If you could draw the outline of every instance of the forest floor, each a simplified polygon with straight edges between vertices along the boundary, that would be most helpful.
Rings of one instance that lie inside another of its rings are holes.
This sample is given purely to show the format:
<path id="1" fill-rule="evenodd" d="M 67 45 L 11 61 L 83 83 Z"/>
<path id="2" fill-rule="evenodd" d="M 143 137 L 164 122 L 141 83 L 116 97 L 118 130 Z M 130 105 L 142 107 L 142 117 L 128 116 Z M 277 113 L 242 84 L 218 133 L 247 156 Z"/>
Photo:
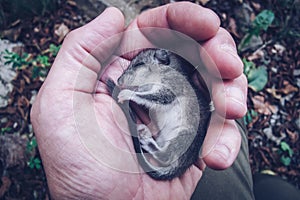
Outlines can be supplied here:
<path id="1" fill-rule="evenodd" d="M 248 113 L 244 119 L 249 131 L 250 162 L 253 174 L 261 172 L 273 173 L 280 176 L 300 189 L 300 94 L 299 90 L 300 86 L 300 20 L 300 1 L 266 0 L 233 0 L 229 1 L 215 0 L 197 0 L 193 2 L 214 10 L 219 16 L 223 27 L 229 31 L 238 45 L 240 57 L 244 60 L 246 74 L 249 82 L 248 103 Z M 50 199 L 46 180 L 30 121 L 29 115 L 32 103 L 48 72 L 66 33 L 85 24 L 104 10 L 106 6 L 101 3 L 88 5 L 82 4 L 81 0 L 67 0 L 62 2 L 57 9 L 45 15 L 18 19 L 8 24 L 0 31 L 2 39 L 7 39 L 13 42 L 21 42 L 24 46 L 16 48 L 11 52 L 0 52 L 3 60 L 3 56 L 14 65 L 15 77 L 12 82 L 13 88 L 8 97 L 8 104 L 0 109 L 0 172 L 2 176 L 0 180 L 0 199 Z M 142 1 L 132 1 L 135 7 L 140 11 L 168 3 L 168 0 L 156 0 Z"/>

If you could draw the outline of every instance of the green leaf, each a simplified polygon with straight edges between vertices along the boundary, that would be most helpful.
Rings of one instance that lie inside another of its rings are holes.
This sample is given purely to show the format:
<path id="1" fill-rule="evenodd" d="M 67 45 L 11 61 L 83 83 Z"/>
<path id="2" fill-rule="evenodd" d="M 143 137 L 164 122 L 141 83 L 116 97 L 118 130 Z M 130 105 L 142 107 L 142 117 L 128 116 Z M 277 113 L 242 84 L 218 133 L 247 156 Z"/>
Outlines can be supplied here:
<path id="1" fill-rule="evenodd" d="M 268 76 L 267 71 L 265 67 L 256 67 L 255 63 L 248 61 L 244 58 L 243 57 L 244 69 L 244 73 L 246 76 L 248 80 L 248 86 L 254 90 L 255 91 L 259 91 L 263 89 L 267 83 L 268 81 Z"/>
<path id="2" fill-rule="evenodd" d="M 31 157 L 27 164 L 29 167 L 29 168 L 33 169 L 34 167 L 34 160 L 33 162 L 34 158 L 35 157 Z"/>
<path id="3" fill-rule="evenodd" d="M 244 48 L 244 47 L 248 46 L 253 36 L 253 34 L 249 33 L 247 33 L 242 39 L 239 45 L 238 46 L 238 50 L 242 51 Z"/>
<path id="4" fill-rule="evenodd" d="M 247 60 L 248 59 L 244 58 L 242 59 L 244 66 L 244 74 L 248 75 L 251 70 L 255 68 L 256 68 L 255 63 L 252 62 Z"/>
<path id="5" fill-rule="evenodd" d="M 28 67 L 26 66 L 30 65 L 30 55 L 27 53 L 23 53 L 22 56 L 14 52 L 11 52 L 7 50 L 5 50 L 3 58 L 5 59 L 5 64 L 9 64 L 12 63 L 12 67 L 15 69 L 21 69 L 23 67 Z"/>
<path id="6" fill-rule="evenodd" d="M 293 155 L 293 151 L 290 147 L 288 143 L 287 145 L 287 143 L 283 141 L 283 142 L 280 143 L 280 147 L 284 152 L 288 152 L 289 157 L 292 157 Z"/>
<path id="7" fill-rule="evenodd" d="M 32 71 L 32 78 L 34 79 L 38 77 L 39 76 L 40 68 L 37 66 L 33 66 Z"/>
<path id="8" fill-rule="evenodd" d="M 246 74 L 246 75 L 248 79 L 248 86 L 252 89 L 257 92 L 262 90 L 264 88 L 268 81 L 268 74 L 266 68 L 267 67 L 262 66 L 255 69 L 250 70 L 248 74 Z"/>
<path id="9" fill-rule="evenodd" d="M 50 66 L 49 59 L 49 57 L 44 55 L 38 55 L 36 59 L 36 60 L 42 67 L 46 67 Z"/>
<path id="10" fill-rule="evenodd" d="M 13 129 L 10 127 L 4 127 L 6 128 L 1 128 L 0 133 L 4 135 L 5 133 L 10 131 Z"/>
<path id="11" fill-rule="evenodd" d="M 246 125 L 247 125 L 252 122 L 252 117 L 249 113 L 248 111 L 244 117 L 243 116 L 243 120 L 245 124 Z"/>
<path id="12" fill-rule="evenodd" d="M 35 158 L 34 161 L 34 165 L 36 169 L 41 169 L 41 160 L 39 158 Z"/>
<path id="13" fill-rule="evenodd" d="M 251 109 L 249 110 L 248 110 L 246 114 L 243 118 L 245 125 L 247 125 L 253 121 L 253 118 L 257 117 L 257 115 L 258 115 L 256 111 L 252 109 Z"/>
<path id="14" fill-rule="evenodd" d="M 41 169 L 41 160 L 38 158 L 31 157 L 27 164 L 29 168 L 34 169 L 34 168 L 39 169 Z"/>
<path id="15" fill-rule="evenodd" d="M 263 10 L 263 11 L 259 13 L 256 17 L 253 22 L 254 28 L 254 29 L 263 30 L 267 30 L 268 28 L 272 23 L 275 17 L 274 13 L 270 10 Z"/>
<path id="16" fill-rule="evenodd" d="M 35 137 L 33 137 L 29 142 L 28 140 L 27 147 L 27 151 L 31 151 L 30 152 L 36 148 L 37 146 L 37 142 Z"/>
<path id="17" fill-rule="evenodd" d="M 238 44 L 238 49 L 239 51 L 243 51 L 244 48 L 248 46 L 255 41 L 255 37 L 253 36 L 259 37 L 260 32 L 263 30 L 265 30 L 265 32 L 272 23 L 275 17 L 274 13 L 270 10 L 264 10 L 258 14 L 252 23 L 252 26 L 245 35 L 242 39 L 239 45 Z"/>
<path id="18" fill-rule="evenodd" d="M 286 166 L 289 166 L 291 162 L 291 158 L 290 157 L 282 156 L 281 156 L 280 160 L 282 163 L 283 164 Z"/>
<path id="19" fill-rule="evenodd" d="M 250 112 L 253 117 L 257 117 L 258 115 L 258 114 L 255 110 L 251 109 Z"/>
<path id="20" fill-rule="evenodd" d="M 50 43 L 49 50 L 50 54 L 51 53 L 53 57 L 56 57 L 56 54 L 57 56 L 59 49 L 60 51 L 61 45 L 55 46 L 57 45 L 51 44 Z"/>

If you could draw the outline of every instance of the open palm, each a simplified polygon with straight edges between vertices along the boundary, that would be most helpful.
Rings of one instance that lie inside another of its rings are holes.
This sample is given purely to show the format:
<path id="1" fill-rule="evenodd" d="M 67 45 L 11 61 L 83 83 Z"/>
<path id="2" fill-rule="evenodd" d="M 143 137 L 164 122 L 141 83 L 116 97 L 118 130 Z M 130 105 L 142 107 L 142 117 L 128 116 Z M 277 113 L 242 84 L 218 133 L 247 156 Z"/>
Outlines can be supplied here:
<path id="1" fill-rule="evenodd" d="M 136 160 L 131 139 L 123 113 L 106 91 L 105 80 L 109 77 L 115 79 L 120 75 L 127 61 L 121 58 L 111 56 L 119 46 L 126 45 L 126 37 L 120 37 L 112 41 L 106 40 L 112 36 L 124 32 L 124 19 L 120 12 L 114 8 L 107 9 L 97 18 L 88 24 L 72 32 L 67 36 L 46 80 L 39 93 L 32 109 L 31 118 L 36 135 L 51 194 L 54 199 L 183 199 L 189 199 L 201 177 L 205 164 L 218 169 L 223 169 L 229 167 L 237 155 L 240 143 L 240 136 L 232 120 L 245 114 L 245 98 L 241 99 L 223 92 L 224 88 L 233 88 L 242 96 L 246 93 L 246 82 L 242 73 L 242 67 L 240 60 L 236 58 L 234 43 L 227 32 L 219 28 L 219 20 L 213 12 L 190 3 L 175 3 L 148 11 L 139 16 L 126 30 L 132 30 L 137 28 L 154 27 L 174 29 L 188 35 L 194 39 L 203 42 L 204 47 L 216 63 L 221 75 L 226 81 L 222 81 L 223 89 L 219 92 L 218 84 L 212 85 L 213 97 L 217 110 L 225 110 L 226 118 L 221 125 L 217 123 L 209 129 L 207 137 L 204 144 L 203 151 L 207 151 L 204 158 L 197 165 L 191 167 L 182 177 L 169 181 L 155 181 L 143 172 Z M 232 50 L 227 54 L 214 53 L 212 46 L 223 46 L 225 51 Z M 103 67 L 108 58 L 112 58 L 114 62 L 104 71 Z M 218 101 L 219 97 L 227 98 L 228 102 Z M 194 19 L 190 19 L 187 14 L 195 13 Z M 194 30 L 194 26 L 205 27 L 200 30 Z M 215 130 L 220 130 L 221 134 L 214 136 Z M 101 78 L 97 77 L 100 70 L 103 75 Z M 228 58 L 225 62 L 220 58 Z M 232 58 L 228 57 L 229 53 Z"/>

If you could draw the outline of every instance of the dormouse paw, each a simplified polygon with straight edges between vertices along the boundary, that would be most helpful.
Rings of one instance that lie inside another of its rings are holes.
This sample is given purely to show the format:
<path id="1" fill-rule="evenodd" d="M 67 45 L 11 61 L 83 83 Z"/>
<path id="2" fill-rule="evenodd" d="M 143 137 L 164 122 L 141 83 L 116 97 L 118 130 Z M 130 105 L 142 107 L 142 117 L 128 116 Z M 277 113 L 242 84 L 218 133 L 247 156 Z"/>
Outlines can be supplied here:
<path id="1" fill-rule="evenodd" d="M 132 99 L 135 94 L 135 92 L 127 89 L 125 89 L 121 91 L 118 96 L 118 101 L 119 103 L 123 103 L 124 101 Z"/>
<path id="2" fill-rule="evenodd" d="M 137 127 L 138 134 L 140 138 L 140 139 L 144 139 L 152 137 L 152 135 L 148 127 L 144 124 L 138 124 Z"/>
<path id="3" fill-rule="evenodd" d="M 139 138 L 140 143 L 142 148 L 149 153 L 152 154 L 159 150 L 160 149 L 156 142 L 153 138 L 151 133 L 149 129 L 146 125 L 142 124 L 139 124 L 137 127 Z"/>

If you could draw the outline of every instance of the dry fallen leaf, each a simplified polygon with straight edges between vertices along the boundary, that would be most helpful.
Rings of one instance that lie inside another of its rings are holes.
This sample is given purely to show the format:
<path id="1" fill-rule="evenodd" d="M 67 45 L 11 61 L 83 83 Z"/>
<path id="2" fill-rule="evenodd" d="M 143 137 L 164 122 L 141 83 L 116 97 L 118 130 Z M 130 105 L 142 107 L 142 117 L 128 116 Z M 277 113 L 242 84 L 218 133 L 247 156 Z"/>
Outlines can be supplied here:
<path id="1" fill-rule="evenodd" d="M 19 167 L 21 168 L 25 166 L 30 156 L 34 155 L 36 151 L 29 152 L 26 150 L 28 139 L 25 137 L 18 136 L 18 135 L 7 134 L 5 135 L 0 135 L 0 161 L 2 164 L 4 169 L 8 169 L 14 167 Z"/>
<path id="2" fill-rule="evenodd" d="M 1 178 L 2 184 L 0 188 L 0 196 L 1 200 L 4 195 L 9 189 L 11 184 L 11 179 L 10 181 L 9 177 L 4 176 Z"/>
<path id="3" fill-rule="evenodd" d="M 297 142 L 299 138 L 299 134 L 298 134 L 295 132 L 291 131 L 288 129 L 286 129 L 286 131 L 288 135 L 291 140 L 291 141 L 293 144 Z"/>
<path id="4" fill-rule="evenodd" d="M 286 49 L 283 45 L 279 44 L 274 44 L 274 49 L 272 49 L 272 52 L 275 53 L 279 53 L 279 55 L 283 55 L 282 54 Z"/>
<path id="5" fill-rule="evenodd" d="M 265 102 L 265 98 L 263 96 L 257 95 L 252 98 L 252 101 L 254 105 L 255 110 L 259 113 L 266 115 L 271 115 L 273 112 L 273 114 L 277 112 L 278 111 L 278 107 L 274 105 L 270 105 L 270 103 L 269 102 Z"/>
<path id="6" fill-rule="evenodd" d="M 210 0 L 198 0 L 198 3 L 199 1 L 202 5 L 206 5 Z"/>
<path id="7" fill-rule="evenodd" d="M 280 137 L 278 137 L 274 135 L 271 127 L 266 127 L 268 128 L 263 129 L 263 132 L 268 139 L 269 140 L 273 141 L 274 142 L 278 145 L 279 145 L 282 140 L 286 138 L 286 134 L 282 133 L 280 133 Z"/>
<path id="8" fill-rule="evenodd" d="M 269 161 L 266 156 L 266 153 L 261 150 L 258 150 L 258 151 L 261 156 L 261 157 L 265 163 L 269 166 L 271 165 Z"/>
<path id="9" fill-rule="evenodd" d="M 236 22 L 234 18 L 229 18 L 229 27 L 228 28 L 230 32 L 234 35 L 239 38 L 240 38 L 242 37 L 238 34 L 237 29 L 237 27 Z"/>
<path id="10" fill-rule="evenodd" d="M 63 23 L 61 24 L 59 24 L 55 25 L 55 31 L 54 33 L 59 37 L 58 42 L 61 43 L 64 38 L 69 32 L 70 31 L 68 27 Z"/>
<path id="11" fill-rule="evenodd" d="M 274 98 L 279 99 L 283 98 L 282 97 L 282 95 L 278 94 L 278 90 L 273 87 L 271 88 L 267 88 L 266 91 L 271 94 Z"/>
<path id="12" fill-rule="evenodd" d="M 260 4 L 255 2 L 251 2 L 252 6 L 256 9 L 254 10 L 260 10 L 261 9 L 261 5 Z"/>
<path id="13" fill-rule="evenodd" d="M 252 55 L 248 56 L 248 58 L 246 58 L 250 61 L 251 61 L 263 58 L 265 57 L 265 55 L 264 51 L 260 49 L 260 50 L 255 51 Z"/>
<path id="14" fill-rule="evenodd" d="M 67 3 L 72 6 L 77 6 L 77 3 L 76 2 L 72 0 L 68 0 Z"/>
<path id="15" fill-rule="evenodd" d="M 294 85 L 291 85 L 288 81 L 284 80 L 283 84 L 285 87 L 281 89 L 280 88 L 280 92 L 281 92 L 287 95 L 288 94 L 289 94 L 293 92 L 298 92 L 298 88 L 293 86 Z"/>

